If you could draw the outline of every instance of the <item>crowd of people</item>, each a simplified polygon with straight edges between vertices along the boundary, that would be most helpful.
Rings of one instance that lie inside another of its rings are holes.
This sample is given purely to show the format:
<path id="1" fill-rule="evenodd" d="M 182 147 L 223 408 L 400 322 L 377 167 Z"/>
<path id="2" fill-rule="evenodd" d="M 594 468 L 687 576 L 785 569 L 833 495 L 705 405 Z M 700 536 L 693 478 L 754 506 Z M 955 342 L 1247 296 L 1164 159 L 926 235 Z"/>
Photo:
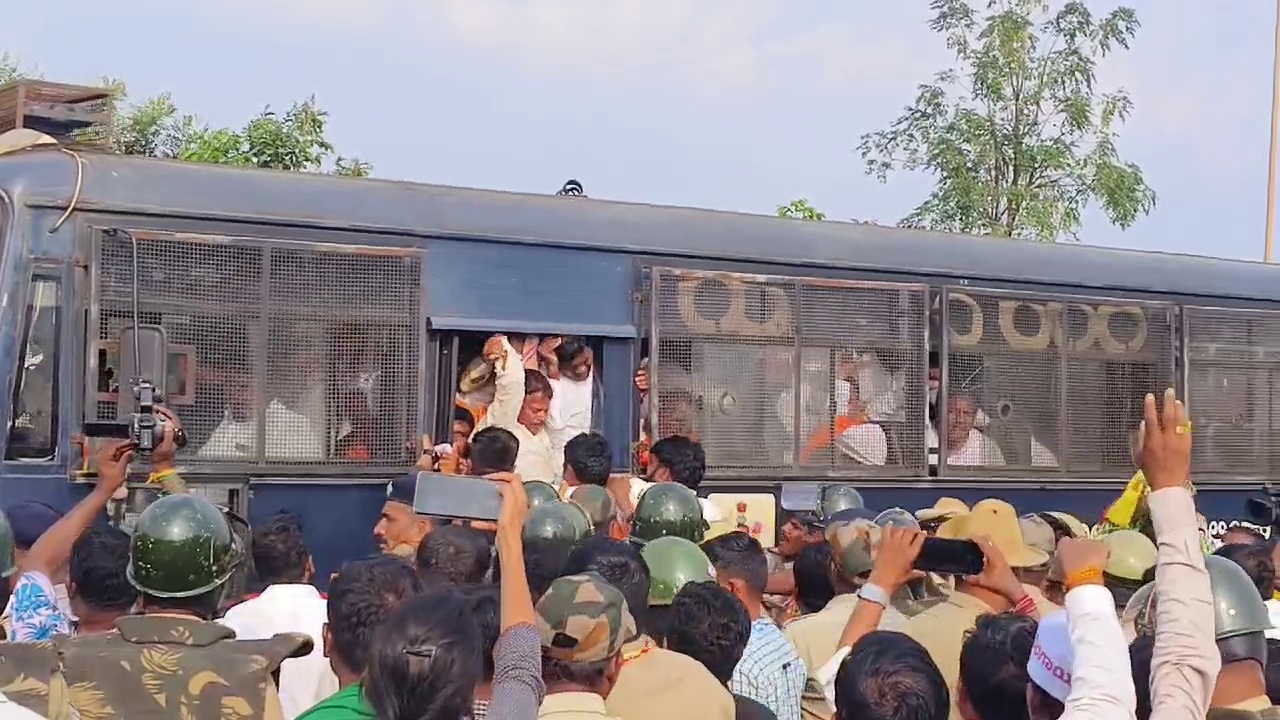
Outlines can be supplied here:
<path id="1" fill-rule="evenodd" d="M 169 413 L 162 442 L 147 458 L 151 479 L 166 490 L 126 531 L 97 522 L 125 482 L 136 453 L 128 440 L 99 449 L 97 486 L 67 513 L 34 503 L 11 504 L 0 524 L 0 580 L 6 641 L 0 644 L 0 717 L 343 720 L 581 719 L 984 720 L 1280 718 L 1268 656 L 1269 606 L 1277 581 L 1271 544 L 1243 531 L 1206 556 L 1190 480 L 1191 434 L 1184 407 L 1174 396 L 1148 397 L 1135 455 L 1141 469 L 1140 524 L 1089 528 L 1074 517 L 1046 511 L 1022 516 L 999 498 L 968 505 L 946 498 L 915 513 L 871 511 L 852 485 L 827 484 L 813 510 L 792 515 L 769 550 L 746 531 L 709 534 L 711 508 L 696 495 L 707 463 L 697 439 L 674 434 L 647 446 L 644 478 L 614 475 L 606 438 L 583 428 L 563 442 L 547 434 L 548 407 L 557 389 L 506 363 L 512 345 L 499 339 L 483 351 L 498 377 L 498 394 L 480 419 L 459 413 L 449 448 L 428 448 L 420 466 L 491 479 L 502 505 L 494 521 L 422 516 L 413 510 L 417 473 L 393 481 L 372 531 L 384 552 L 344 563 L 321 588 L 299 519 L 282 514 L 253 529 L 250 543 L 241 542 L 226 511 L 187 491 L 174 461 L 182 423 Z M 984 558 L 976 575 L 948 575 L 916 569 L 929 537 L 973 542 Z M 250 569 L 260 592 L 232 593 Z M 589 384 L 590 362 L 574 375 Z"/>

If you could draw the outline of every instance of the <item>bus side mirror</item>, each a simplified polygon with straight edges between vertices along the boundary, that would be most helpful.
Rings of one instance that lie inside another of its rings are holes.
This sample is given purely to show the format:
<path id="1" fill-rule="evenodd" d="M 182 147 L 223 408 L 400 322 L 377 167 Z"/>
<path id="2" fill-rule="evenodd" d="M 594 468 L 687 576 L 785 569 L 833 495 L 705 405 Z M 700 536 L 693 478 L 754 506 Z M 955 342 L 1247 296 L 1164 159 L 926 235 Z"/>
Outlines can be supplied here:
<path id="1" fill-rule="evenodd" d="M 148 381 L 156 390 L 155 402 L 162 402 L 161 391 L 167 386 L 169 353 L 166 329 L 158 325 L 129 325 L 121 331 L 118 337 L 120 351 L 119 368 L 119 390 L 117 402 L 117 417 L 125 418 L 138 411 L 138 400 L 134 392 L 135 379 Z M 137 350 L 135 355 L 135 338 Z"/>

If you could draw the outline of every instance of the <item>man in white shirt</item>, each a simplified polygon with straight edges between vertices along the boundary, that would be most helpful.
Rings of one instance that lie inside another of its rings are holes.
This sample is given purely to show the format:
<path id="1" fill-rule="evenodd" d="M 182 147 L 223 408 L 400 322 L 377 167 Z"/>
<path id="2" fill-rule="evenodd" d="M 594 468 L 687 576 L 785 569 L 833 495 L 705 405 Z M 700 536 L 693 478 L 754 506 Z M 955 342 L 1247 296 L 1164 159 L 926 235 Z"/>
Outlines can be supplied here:
<path id="1" fill-rule="evenodd" d="M 256 572 L 268 585 L 261 593 L 231 608 L 220 622 L 235 631 L 237 640 L 268 639 L 279 633 L 304 633 L 312 637 L 316 646 L 307 657 L 285 660 L 281 666 L 278 688 L 284 719 L 291 720 L 339 689 L 338 682 L 324 654 L 323 630 L 327 619 L 326 599 L 311 583 L 314 573 L 314 566 L 298 523 L 288 515 L 278 515 L 254 533 L 252 543 L 253 562 Z"/>
<path id="2" fill-rule="evenodd" d="M 520 441 L 515 470 L 525 481 L 542 481 L 558 487 L 562 481 L 563 447 L 556 449 L 546 426 L 554 391 L 551 384 L 541 372 L 524 368 L 522 356 L 516 352 L 504 335 L 495 335 L 486 342 L 482 355 L 495 366 L 495 397 L 486 414 L 477 427 L 477 431 L 490 426 L 500 427 L 512 433 Z"/>
<path id="3" fill-rule="evenodd" d="M 594 356 L 592 350 L 581 337 L 570 336 L 562 338 L 551 338 L 539 347 L 553 390 L 546 426 L 554 447 L 561 452 L 568 441 L 578 435 L 590 432 L 594 429 L 597 391 L 594 372 Z"/>
<path id="4" fill-rule="evenodd" d="M 318 462 L 324 460 L 326 451 L 323 428 L 315 423 L 308 415 L 292 410 L 278 399 L 272 399 L 265 408 L 265 439 L 267 459 L 306 462 Z M 246 383 L 233 390 L 223 419 L 196 453 L 197 458 L 212 460 L 256 459 L 258 449 L 257 420 L 253 388 Z"/>

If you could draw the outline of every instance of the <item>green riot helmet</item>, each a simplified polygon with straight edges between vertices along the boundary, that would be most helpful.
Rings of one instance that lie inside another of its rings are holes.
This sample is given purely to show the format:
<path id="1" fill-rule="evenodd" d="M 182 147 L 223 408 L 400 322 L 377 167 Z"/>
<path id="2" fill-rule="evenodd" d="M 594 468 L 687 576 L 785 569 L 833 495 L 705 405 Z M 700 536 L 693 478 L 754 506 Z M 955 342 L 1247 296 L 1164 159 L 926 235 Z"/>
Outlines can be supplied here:
<path id="1" fill-rule="evenodd" d="M 607 526 L 614 518 L 616 514 L 616 504 L 613 498 L 605 488 L 597 485 L 580 485 L 573 490 L 570 501 L 585 510 L 593 528 L 602 528 Z"/>
<path id="2" fill-rule="evenodd" d="M 1230 559 L 1215 555 L 1205 556 L 1206 569 L 1209 575 L 1214 604 L 1215 638 L 1220 641 L 1247 634 L 1260 633 L 1273 629 L 1266 606 L 1255 584 L 1242 567 Z"/>
<path id="3" fill-rule="evenodd" d="M 152 503 L 139 515 L 132 532 L 127 578 L 142 594 L 163 598 L 186 598 L 199 596 L 221 588 L 232 575 L 244 558 L 244 547 L 234 533 L 227 518 L 219 508 L 201 497 L 188 494 L 164 496 Z"/>
<path id="4" fill-rule="evenodd" d="M 843 510 L 865 508 L 865 503 L 859 491 L 851 485 L 843 484 L 825 485 L 820 489 L 817 510 L 817 514 L 820 519 L 824 520 Z"/>
<path id="5" fill-rule="evenodd" d="M 14 540 L 11 526 L 5 513 L 0 512 L 0 580 L 10 578 L 17 570 L 14 554 Z"/>
<path id="6" fill-rule="evenodd" d="M 1120 617 L 1122 628 L 1125 633 L 1127 642 L 1131 643 L 1139 637 L 1154 635 L 1155 629 L 1155 585 L 1154 581 L 1144 585 L 1133 594 L 1125 606 Z"/>
<path id="7" fill-rule="evenodd" d="M 526 518 L 522 533 L 522 537 L 525 542 L 538 541 L 550 541 L 573 545 L 586 536 L 581 531 L 578 520 L 574 518 L 567 504 L 558 501 L 553 503 L 545 503 L 532 508 Z"/>
<path id="8" fill-rule="evenodd" d="M 1143 534 L 1134 530 L 1120 529 L 1103 536 L 1102 541 L 1108 546 L 1109 554 L 1104 573 L 1105 584 L 1112 593 L 1119 610 L 1123 609 L 1136 591 L 1143 585 L 1146 573 L 1155 565 L 1157 552 L 1155 544 Z"/>
<path id="9" fill-rule="evenodd" d="M 575 531 L 577 535 L 575 542 L 583 540 L 590 536 L 594 530 L 593 525 L 587 512 L 583 507 L 576 503 L 570 502 L 561 502 L 560 504 L 573 525 Z"/>
<path id="10" fill-rule="evenodd" d="M 684 538 L 669 536 L 657 538 L 645 544 L 640 552 L 650 572 L 650 587 L 648 601 L 650 605 L 668 606 L 682 586 L 690 582 L 701 582 L 713 579 L 714 571 L 710 561 L 698 545 Z"/>
<path id="11" fill-rule="evenodd" d="M 708 528 L 697 496 L 691 490 L 677 483 L 658 483 L 645 490 L 635 508 L 632 526 L 632 536 L 641 540 L 648 541 L 667 536 L 679 537 L 696 544 L 702 541 Z"/>
<path id="12" fill-rule="evenodd" d="M 559 495 L 555 487 L 545 482 L 539 481 L 528 481 L 524 483 L 524 487 L 528 500 L 529 507 L 534 508 L 546 503 L 558 502 L 560 500 Z"/>

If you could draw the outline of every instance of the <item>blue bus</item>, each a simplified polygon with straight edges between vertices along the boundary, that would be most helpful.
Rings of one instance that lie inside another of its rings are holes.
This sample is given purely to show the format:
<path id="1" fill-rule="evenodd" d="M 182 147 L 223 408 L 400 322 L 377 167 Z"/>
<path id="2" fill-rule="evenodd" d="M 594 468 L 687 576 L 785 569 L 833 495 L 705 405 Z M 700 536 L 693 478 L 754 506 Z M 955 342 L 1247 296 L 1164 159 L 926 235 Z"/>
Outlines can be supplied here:
<path id="1" fill-rule="evenodd" d="M 1134 472 L 1129 448 L 1144 393 L 1173 385 L 1187 400 L 1195 420 L 1195 474 L 1201 506 L 1216 533 L 1243 517 L 1247 498 L 1265 496 L 1280 464 L 1280 269 L 1263 264 L 1178 255 L 972 237 L 840 222 L 807 222 L 716 211 L 224 167 L 35 147 L 0 156 L 0 370 L 10 400 L 0 411 L 10 430 L 1 438 L 0 503 L 32 499 L 66 508 L 86 491 L 77 439 L 87 422 L 116 419 L 121 389 L 120 334 L 131 320 L 135 288 L 140 322 L 165 328 L 169 363 L 161 389 L 191 438 L 179 458 L 187 483 L 255 521 L 285 510 L 300 516 L 322 579 L 343 560 L 375 549 L 371 532 L 390 480 L 415 462 L 418 436 L 448 437 L 462 370 L 491 333 L 583 336 L 594 350 L 602 396 L 598 424 L 610 442 L 617 471 L 629 472 L 640 431 L 697 433 L 707 451 L 706 492 L 729 498 L 730 513 L 747 511 L 734 497 L 776 498 L 816 482 L 853 482 L 873 507 L 925 508 L 941 497 L 1003 497 L 1023 511 L 1061 510 L 1093 522 Z M 632 379 L 647 366 L 650 402 L 642 404 Z"/>

